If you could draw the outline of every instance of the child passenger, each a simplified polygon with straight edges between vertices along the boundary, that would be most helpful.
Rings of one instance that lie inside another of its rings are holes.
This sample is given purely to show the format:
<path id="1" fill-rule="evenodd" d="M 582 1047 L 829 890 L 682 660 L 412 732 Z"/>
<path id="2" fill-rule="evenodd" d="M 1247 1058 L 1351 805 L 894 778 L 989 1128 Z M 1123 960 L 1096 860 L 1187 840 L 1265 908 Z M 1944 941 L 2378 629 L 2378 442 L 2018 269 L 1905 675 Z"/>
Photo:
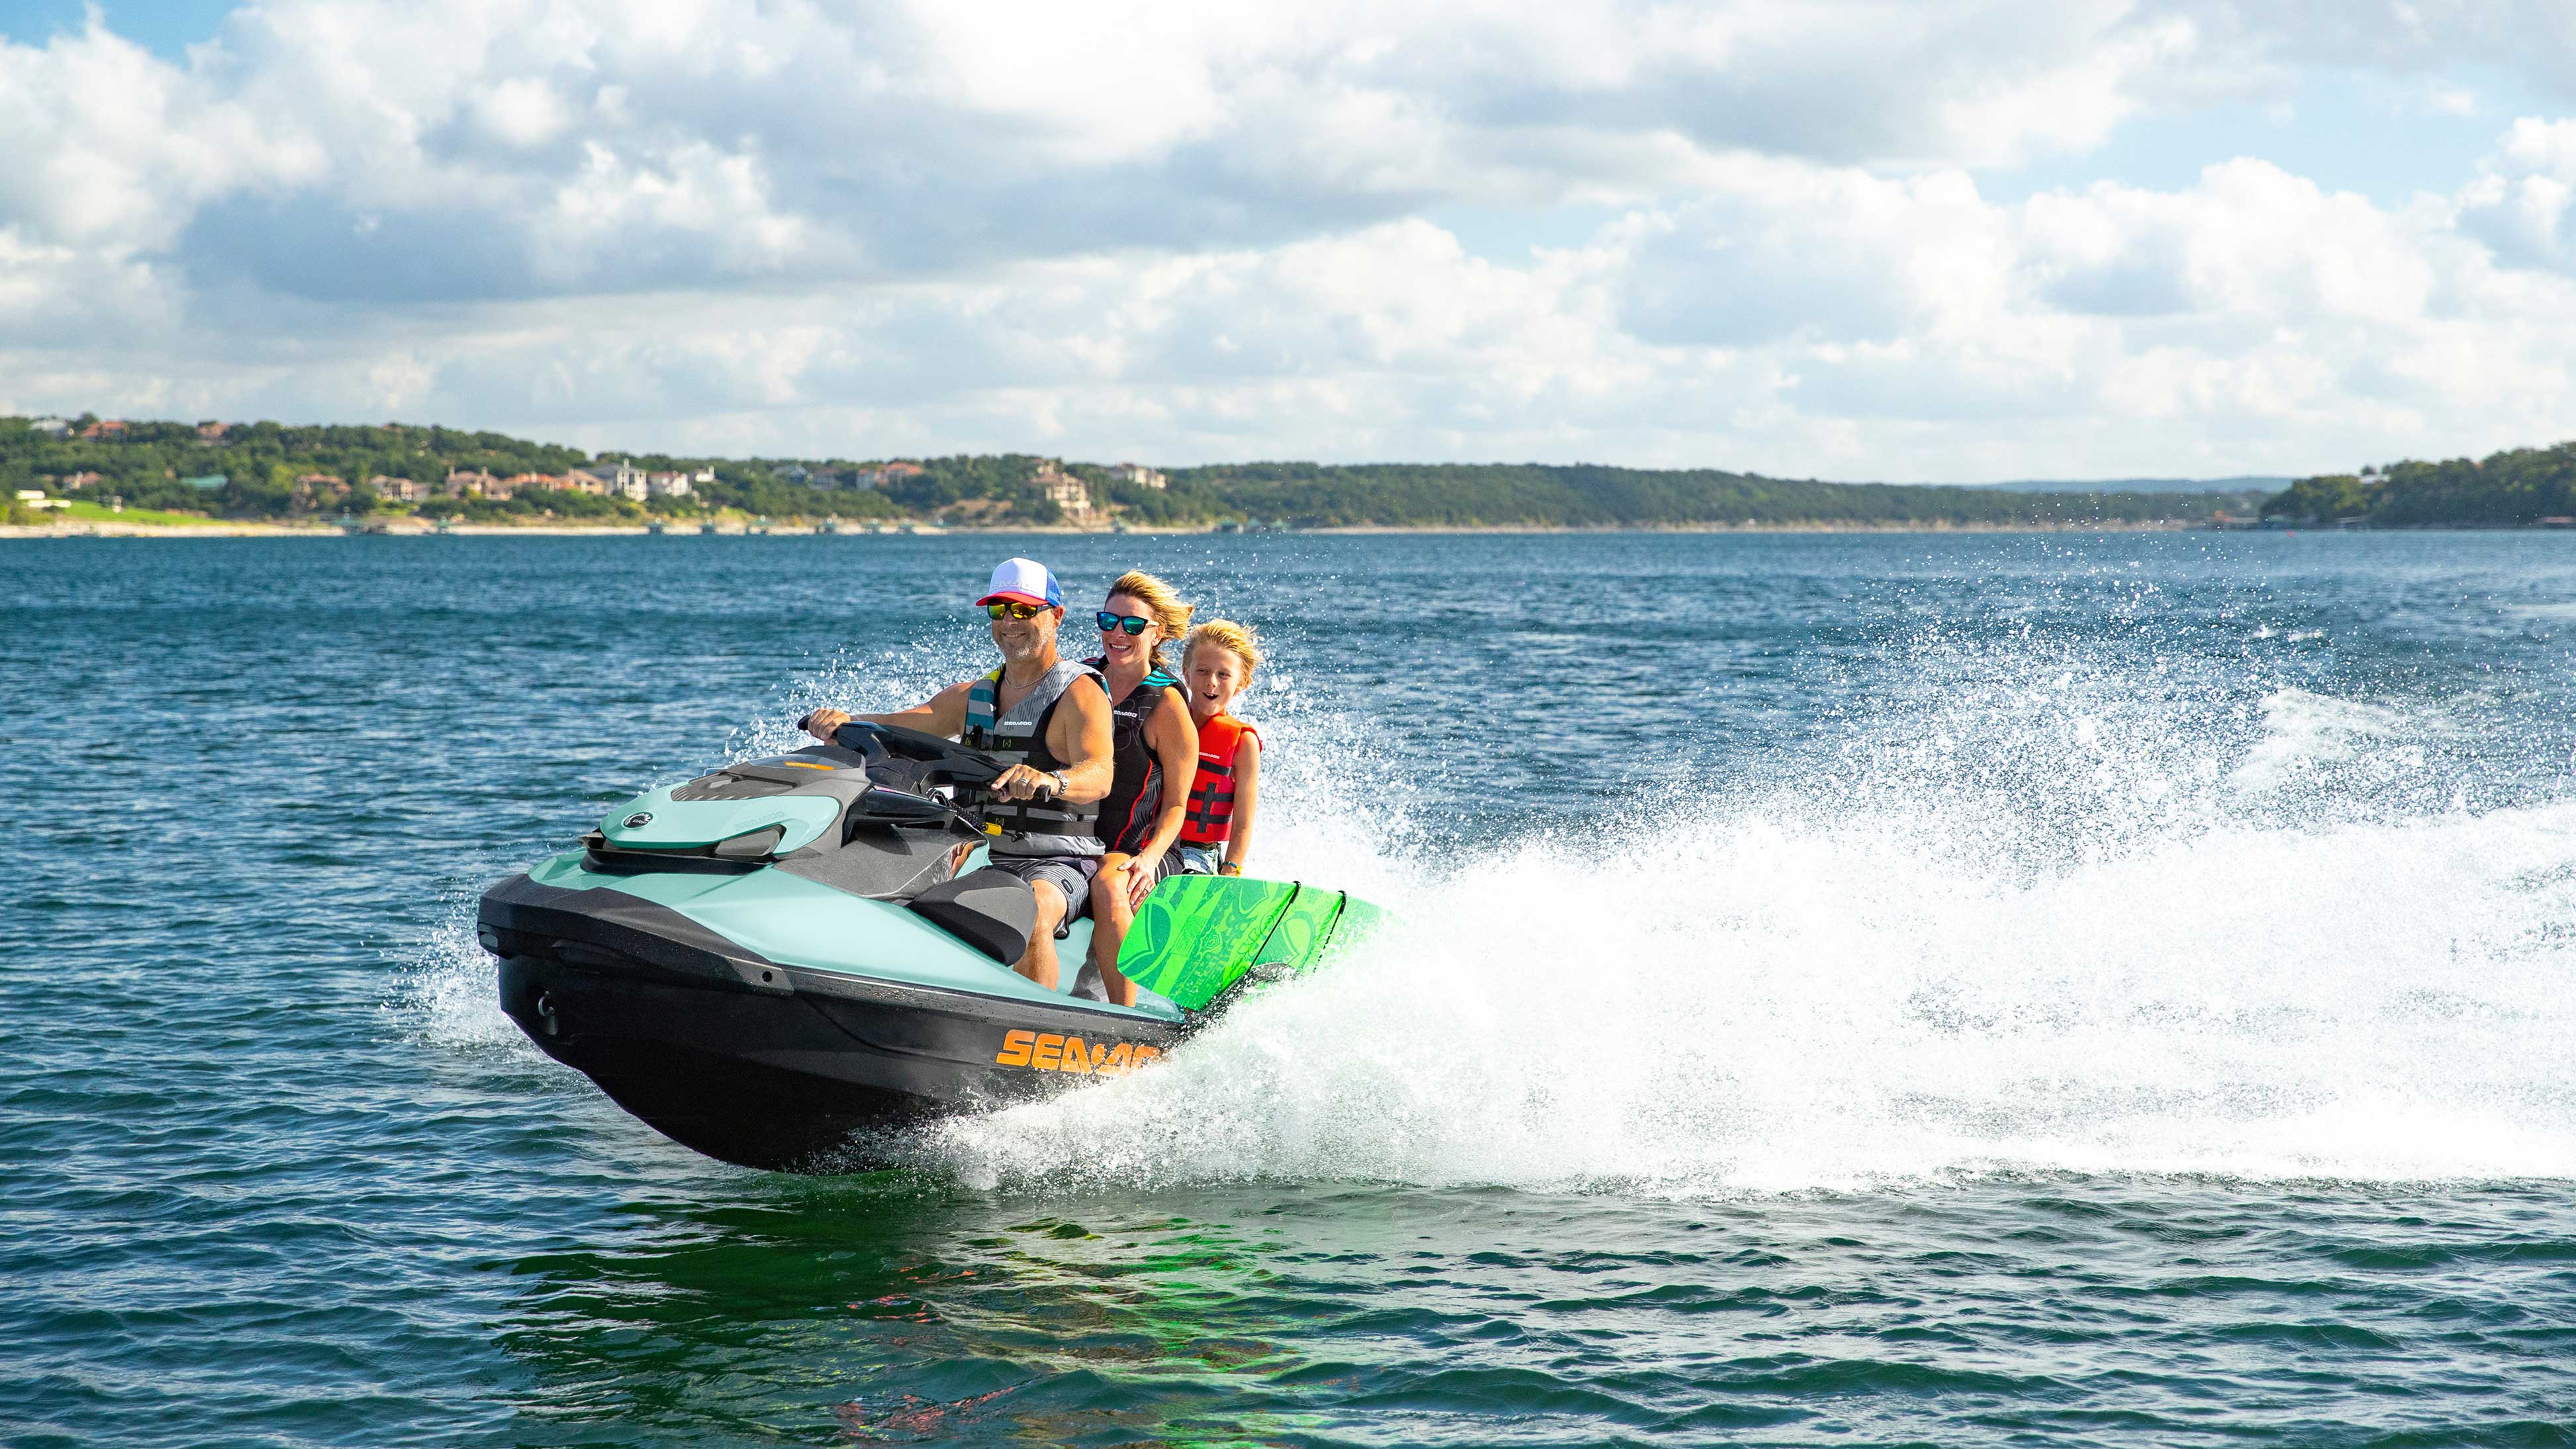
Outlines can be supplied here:
<path id="1" fill-rule="evenodd" d="M 1251 631 L 1235 621 L 1219 619 L 1199 624 L 1186 635 L 1181 658 L 1186 700 L 1198 730 L 1198 762 L 1177 842 L 1186 872 L 1239 876 L 1249 852 L 1258 799 L 1262 742 L 1255 728 L 1231 715 L 1231 707 L 1249 686 L 1261 657 Z"/>

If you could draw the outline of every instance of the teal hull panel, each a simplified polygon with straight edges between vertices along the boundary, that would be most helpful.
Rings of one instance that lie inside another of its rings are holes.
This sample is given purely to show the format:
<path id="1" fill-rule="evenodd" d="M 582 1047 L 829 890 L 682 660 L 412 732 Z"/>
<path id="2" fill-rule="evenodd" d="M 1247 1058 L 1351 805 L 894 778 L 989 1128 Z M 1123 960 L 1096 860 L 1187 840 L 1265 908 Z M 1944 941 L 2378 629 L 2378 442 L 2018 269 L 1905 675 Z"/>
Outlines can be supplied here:
<path id="1" fill-rule="evenodd" d="M 733 875 L 679 873 L 626 875 L 590 871 L 579 851 L 554 856 L 528 873 L 532 881 L 562 890 L 608 889 L 671 908 L 769 960 L 789 965 L 1011 1000 L 1063 1002 L 1090 947 L 1090 920 L 1077 921 L 1065 939 L 1058 941 L 1059 990 L 1048 991 L 956 939 L 901 905 L 859 897 L 774 869 Z M 1134 1014 L 1154 1021 L 1177 1022 L 1180 1011 L 1162 999 L 1140 995 Z M 1096 1010 L 1131 1010 L 1090 1003 Z"/>
<path id="2" fill-rule="evenodd" d="M 661 786 L 621 805 L 600 823 L 601 835 L 614 846 L 633 849 L 663 849 L 706 845 L 776 826 L 783 831 L 775 849 L 781 853 L 809 845 L 840 820 L 841 802 L 831 798 L 788 795 L 737 801 L 678 801 L 671 798 L 680 785 Z"/>

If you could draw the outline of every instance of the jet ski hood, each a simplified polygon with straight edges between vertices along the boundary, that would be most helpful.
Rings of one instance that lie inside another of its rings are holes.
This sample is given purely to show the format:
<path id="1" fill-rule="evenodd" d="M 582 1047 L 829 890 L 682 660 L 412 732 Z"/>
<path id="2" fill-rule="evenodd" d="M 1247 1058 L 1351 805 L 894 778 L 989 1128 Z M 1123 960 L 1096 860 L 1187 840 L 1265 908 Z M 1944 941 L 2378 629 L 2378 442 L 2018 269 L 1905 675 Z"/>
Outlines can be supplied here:
<path id="1" fill-rule="evenodd" d="M 841 820 L 851 803 L 869 788 L 864 765 L 779 757 L 730 765 L 699 779 L 652 789 L 610 810 L 599 824 L 599 835 L 608 847 L 623 850 L 719 848 L 730 843 L 759 847 L 719 853 L 753 856 L 789 853 L 810 845 Z"/>

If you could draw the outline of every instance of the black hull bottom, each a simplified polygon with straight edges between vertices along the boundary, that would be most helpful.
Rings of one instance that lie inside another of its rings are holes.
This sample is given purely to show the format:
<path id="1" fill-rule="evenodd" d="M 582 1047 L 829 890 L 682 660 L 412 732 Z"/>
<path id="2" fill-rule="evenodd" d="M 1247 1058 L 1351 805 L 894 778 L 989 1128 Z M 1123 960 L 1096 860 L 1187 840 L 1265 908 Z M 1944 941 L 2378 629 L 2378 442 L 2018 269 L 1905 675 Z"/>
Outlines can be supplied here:
<path id="1" fill-rule="evenodd" d="M 587 1076 L 620 1107 L 658 1132 L 704 1155 L 764 1170 L 848 1171 L 889 1164 L 903 1134 L 943 1115 L 977 1106 L 848 1079 L 856 1061 L 831 1062 L 823 1071 L 801 1070 L 756 1059 L 784 1054 L 829 1058 L 852 1056 L 851 1043 L 792 1000 L 726 1000 L 695 988 L 659 986 L 523 957 L 502 961 L 499 974 L 504 1007 L 536 1046 Z"/>
<path id="2" fill-rule="evenodd" d="M 844 1172 L 899 1164 L 907 1135 L 940 1118 L 1048 1096 L 1147 1059 L 1178 1041 L 1180 1028 L 1076 1005 L 1022 1002 L 796 968 L 716 945 L 696 923 L 640 901 L 579 901 L 522 877 L 486 895 L 481 921 L 486 946 L 498 955 L 502 1007 L 542 1051 L 588 1076 L 624 1109 L 666 1136 L 710 1157 L 765 1170 Z"/>

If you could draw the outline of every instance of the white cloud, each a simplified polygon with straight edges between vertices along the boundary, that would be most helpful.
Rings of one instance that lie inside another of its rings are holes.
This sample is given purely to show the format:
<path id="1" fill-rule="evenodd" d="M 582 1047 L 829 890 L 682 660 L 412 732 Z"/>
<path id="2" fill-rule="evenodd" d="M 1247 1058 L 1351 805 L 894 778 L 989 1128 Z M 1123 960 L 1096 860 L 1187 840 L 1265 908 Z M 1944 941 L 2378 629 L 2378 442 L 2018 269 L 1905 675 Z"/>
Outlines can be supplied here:
<path id="1" fill-rule="evenodd" d="M 2576 120 L 2549 121 L 2527 117 L 2514 123 L 2497 155 L 2490 157 L 2462 197 L 2462 224 L 2491 247 L 2506 264 L 2576 272 L 2576 217 L 2570 217 L 2571 204 L 2576 204 Z"/>
<path id="2" fill-rule="evenodd" d="M 2089 144 L 2137 104 L 2133 89 L 2192 50 L 2187 22 L 2132 23 L 2126 0 L 2017 0 L 1975 7 L 1891 7 L 1877 0 L 1732 0 L 1690 11 L 1640 2 L 1543 9 L 1458 0 L 1414 6 L 1214 7 L 1164 0 L 1098 6 L 885 4 L 851 12 L 793 0 L 753 10 L 702 0 L 255 0 L 182 67 L 159 61 L 98 27 L 40 49 L 0 45 L 9 147 L 0 164 L 9 224 L 97 246 L 164 247 L 200 207 L 265 198 L 281 203 L 263 222 L 300 233 L 308 270 L 367 269 L 366 249 L 318 246 L 361 212 L 396 234 L 474 220 L 521 275 L 461 294 L 573 286 L 542 201 L 613 172 L 669 177 L 679 156 L 759 158 L 759 206 L 775 220 L 840 237 L 805 261 L 882 277 L 1119 245 L 1270 243 L 1392 218 L 1433 200 L 1653 199 L 1712 160 L 1745 150 L 1828 161 L 1985 161 Z M 712 209 L 697 223 L 665 209 L 666 226 L 704 230 L 744 196 L 731 186 L 683 200 Z M 653 281 L 600 257 L 603 287 Z"/>
<path id="3" fill-rule="evenodd" d="M 0 185 L 0 224 L 26 244 L 80 246 L 113 255 L 168 245 L 196 207 L 211 199 L 249 189 L 320 181 L 330 162 L 323 148 L 293 140 L 281 143 L 264 135 L 253 109 L 206 77 L 177 70 L 93 24 L 89 30 L 40 50 L 0 42 Z"/>
<path id="4" fill-rule="evenodd" d="M 2232 52 L 2250 64 L 2318 64 L 2400 74 L 2435 73 L 2473 65 L 2510 75 L 2539 93 L 2576 101 L 2576 15 L 2560 0 L 2269 0 L 2258 6 L 2236 0 L 2150 0 L 2156 11 L 2192 21 L 2210 45 Z"/>
<path id="5" fill-rule="evenodd" d="M 2436 84 L 2427 89 L 2423 102 L 2425 110 L 2431 114 L 2464 117 L 2476 116 L 2480 107 L 2477 92 L 2467 87 Z"/>
<path id="6" fill-rule="evenodd" d="M 2428 68 L 2445 53 L 2430 10 L 2253 29 L 2240 8 L 2114 0 L 1892 6 L 1877 0 L 1301 7 L 720 4 L 712 0 L 259 0 L 176 65 L 94 26 L 40 48 L 0 43 L 0 406 L 311 417 L 406 416 L 631 445 L 857 454 L 1014 447 L 1175 460 L 1256 456 L 1547 458 L 1753 467 L 1793 475 L 1912 477 L 2300 469 L 2553 438 L 2572 401 L 2563 339 L 2576 316 L 2576 121 L 2520 121 L 2458 193 L 2390 208 L 2246 158 L 2161 190 L 2106 180 L 1998 202 L 1980 175 L 2034 154 L 2082 154 L 2140 111 L 2244 94 L 2285 63 Z M 1587 243 L 1497 261 L 1423 217 L 1451 205 L 1539 215 L 1577 204 L 1615 214 Z M 2554 65 L 2555 32 L 2524 49 L 2535 76 Z M 2488 51 L 2501 33 L 2441 9 Z"/>

